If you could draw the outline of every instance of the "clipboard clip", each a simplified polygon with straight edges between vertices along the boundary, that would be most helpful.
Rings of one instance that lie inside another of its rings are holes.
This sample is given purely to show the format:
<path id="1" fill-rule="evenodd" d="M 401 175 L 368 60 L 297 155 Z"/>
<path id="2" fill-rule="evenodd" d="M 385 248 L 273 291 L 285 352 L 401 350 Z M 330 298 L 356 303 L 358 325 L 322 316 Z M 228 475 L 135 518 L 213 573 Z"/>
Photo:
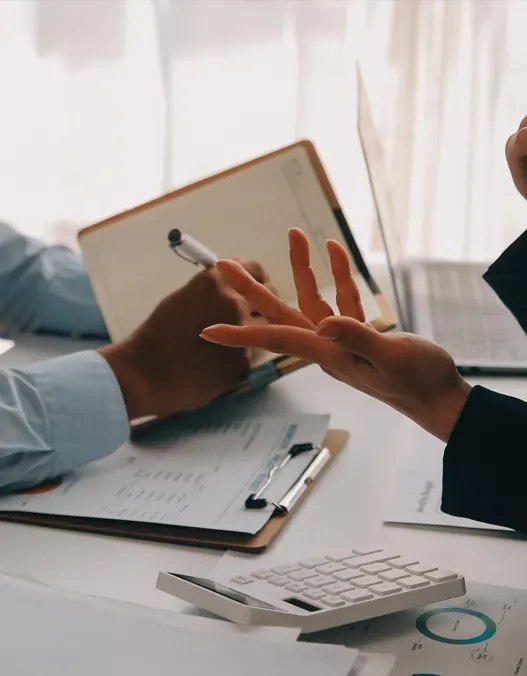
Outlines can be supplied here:
<path id="1" fill-rule="evenodd" d="M 294 444 L 284 458 L 271 467 L 265 480 L 256 493 L 249 495 L 245 502 L 245 509 L 262 509 L 271 504 L 275 507 L 274 515 L 285 515 L 289 512 L 330 459 L 331 455 L 327 448 L 321 448 L 309 443 Z M 316 449 L 318 452 L 308 466 L 279 502 L 270 502 L 262 495 L 271 483 L 276 472 L 283 468 L 291 459 Z"/>

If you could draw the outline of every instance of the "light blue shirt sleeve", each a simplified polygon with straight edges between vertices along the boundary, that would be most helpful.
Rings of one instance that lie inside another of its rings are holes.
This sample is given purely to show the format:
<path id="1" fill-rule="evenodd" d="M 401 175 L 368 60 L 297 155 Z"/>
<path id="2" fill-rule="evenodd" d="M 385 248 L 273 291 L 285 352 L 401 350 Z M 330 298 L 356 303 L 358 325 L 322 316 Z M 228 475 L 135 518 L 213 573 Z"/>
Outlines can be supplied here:
<path id="1" fill-rule="evenodd" d="M 126 441 L 129 429 L 126 412 L 119 386 L 107 362 L 94 351 L 85 352 L 41 362 L 19 369 L 0 371 L 0 492 L 18 490 L 64 474 L 83 464 L 110 454 Z M 106 338 L 106 329 L 81 258 L 64 246 L 47 246 L 35 240 L 21 235 L 7 225 L 0 223 L 0 333 L 45 332 Z"/>
<path id="2" fill-rule="evenodd" d="M 83 464 L 107 456 L 127 441 L 129 428 L 126 411 L 117 380 L 105 360 L 96 351 L 85 351 L 31 365 L 27 367 L 0 372 L 0 492 L 19 490 L 65 474 Z"/>
<path id="3" fill-rule="evenodd" d="M 81 257 L 65 246 L 48 246 L 34 239 L 23 236 L 7 225 L 0 222 L 0 333 L 34 332 L 38 331 L 81 336 L 107 338 L 105 324 L 96 302 L 86 270 Z"/>

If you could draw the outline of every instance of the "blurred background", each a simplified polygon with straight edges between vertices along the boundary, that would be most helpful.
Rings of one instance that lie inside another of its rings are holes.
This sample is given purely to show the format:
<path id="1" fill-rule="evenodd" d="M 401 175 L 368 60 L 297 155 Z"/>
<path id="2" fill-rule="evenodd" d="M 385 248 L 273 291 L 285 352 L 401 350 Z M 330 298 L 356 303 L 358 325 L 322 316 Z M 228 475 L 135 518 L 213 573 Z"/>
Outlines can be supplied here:
<path id="1" fill-rule="evenodd" d="M 407 254 L 474 259 L 492 258 L 526 227 L 527 209 L 510 183 L 504 156 L 504 143 L 527 113 L 527 3 L 521 0 L 1 0 L 0 11 L 0 217 L 27 233 L 75 245 L 75 233 L 79 228 L 189 182 L 303 137 L 315 141 L 358 239 L 366 251 L 375 247 L 368 191 L 355 126 L 355 58 L 362 62 L 385 149 L 398 228 Z"/>

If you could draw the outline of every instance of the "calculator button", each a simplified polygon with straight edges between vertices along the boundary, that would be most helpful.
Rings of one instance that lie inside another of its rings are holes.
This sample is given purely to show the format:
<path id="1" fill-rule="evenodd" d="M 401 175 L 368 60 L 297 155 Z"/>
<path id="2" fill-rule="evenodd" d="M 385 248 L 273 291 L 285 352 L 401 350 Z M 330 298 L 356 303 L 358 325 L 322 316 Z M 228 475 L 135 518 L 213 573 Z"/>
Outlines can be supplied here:
<path id="1" fill-rule="evenodd" d="M 267 580 L 272 577 L 273 577 L 273 575 L 272 571 L 268 570 L 259 570 L 252 573 L 252 577 L 262 580 Z"/>
<path id="2" fill-rule="evenodd" d="M 287 575 L 287 574 L 295 571 L 300 570 L 300 566 L 295 564 L 290 564 L 286 565 L 282 565 L 271 568 L 272 572 L 278 575 Z"/>
<path id="3" fill-rule="evenodd" d="M 234 577 L 230 580 L 234 583 L 240 585 L 250 584 L 251 583 L 255 581 L 250 577 L 240 575 L 235 577 Z"/>
<path id="4" fill-rule="evenodd" d="M 401 587 L 395 584 L 387 582 L 382 583 L 372 587 L 372 591 L 377 595 L 384 596 L 396 593 L 402 591 Z"/>
<path id="5" fill-rule="evenodd" d="M 437 570 L 437 566 L 426 564 L 421 563 L 406 567 L 408 571 L 417 575 L 422 575 Z"/>
<path id="6" fill-rule="evenodd" d="M 297 582 L 293 582 L 286 585 L 285 588 L 290 591 L 293 592 L 297 593 L 301 593 L 307 589 L 306 585 Z"/>
<path id="7" fill-rule="evenodd" d="M 277 586 L 283 586 L 289 582 L 288 578 L 284 576 L 272 576 L 268 581 L 269 583 L 274 585 Z"/>
<path id="8" fill-rule="evenodd" d="M 297 582 L 301 582 L 309 578 L 316 576 L 316 572 L 309 570 L 300 570 L 289 574 L 288 577 L 292 580 Z"/>
<path id="9" fill-rule="evenodd" d="M 333 582 L 333 578 L 331 576 L 323 575 L 319 575 L 317 576 L 306 580 L 306 584 L 310 587 L 316 588 L 320 588 L 330 584 Z"/>
<path id="10" fill-rule="evenodd" d="M 382 548 L 370 547 L 362 547 L 358 548 L 353 548 L 352 551 L 354 554 L 361 555 L 366 555 L 378 553 L 383 551 Z"/>
<path id="11" fill-rule="evenodd" d="M 325 605 L 332 607 L 338 607 L 344 605 L 345 605 L 345 600 L 337 596 L 327 596 L 326 598 L 322 599 L 322 603 Z"/>
<path id="12" fill-rule="evenodd" d="M 315 589 L 307 591 L 306 591 L 304 595 L 309 598 L 312 599 L 317 600 L 321 599 L 325 597 L 325 593 L 319 589 Z"/>
<path id="13" fill-rule="evenodd" d="M 392 569 L 379 574 L 379 577 L 384 580 L 394 582 L 406 577 L 410 577 L 410 573 L 406 572 L 407 571 L 401 570 Z"/>
<path id="14" fill-rule="evenodd" d="M 373 574 L 378 574 L 390 570 L 390 566 L 385 563 L 372 563 L 361 567 L 361 569 L 364 573 Z"/>
<path id="15" fill-rule="evenodd" d="M 393 553 L 387 552 L 378 552 L 380 553 L 364 556 L 360 556 L 353 558 L 344 560 L 343 563 L 347 566 L 351 568 L 360 568 L 363 566 L 379 562 L 382 563 L 387 561 L 390 559 L 394 559 L 397 555 Z M 390 562 L 391 565 L 395 565 L 391 561 Z M 413 562 L 417 564 L 417 561 Z"/>
<path id="16" fill-rule="evenodd" d="M 353 582 L 354 585 L 359 588 L 368 588 L 380 583 L 383 583 L 381 579 L 375 576 L 363 576 L 363 577 L 355 579 Z"/>
<path id="17" fill-rule="evenodd" d="M 316 568 L 316 571 L 321 574 L 333 574 L 345 570 L 345 566 L 338 563 L 330 562 Z"/>
<path id="18" fill-rule="evenodd" d="M 456 579 L 458 575 L 449 571 L 441 570 L 436 570 L 425 574 L 424 577 L 434 582 L 443 582 Z"/>
<path id="19" fill-rule="evenodd" d="M 325 557 L 318 557 L 320 558 L 316 558 L 308 559 L 300 561 L 300 565 L 305 568 L 315 568 L 323 565 L 328 562 L 327 561 Z"/>
<path id="20" fill-rule="evenodd" d="M 347 592 L 342 594 L 342 598 L 346 601 L 350 603 L 354 603 L 369 600 L 374 598 L 374 594 L 367 590 L 352 590 L 354 591 Z"/>
<path id="21" fill-rule="evenodd" d="M 409 576 L 411 577 L 404 578 L 399 581 L 400 585 L 408 589 L 415 589 L 427 586 L 430 584 L 430 581 L 422 577 L 414 576 Z"/>
<path id="22" fill-rule="evenodd" d="M 415 558 L 397 556 L 397 557 L 392 560 L 387 561 L 392 567 L 402 569 L 419 563 L 419 560 Z"/>
<path id="23" fill-rule="evenodd" d="M 348 558 L 352 558 L 353 556 L 354 555 L 349 552 L 345 553 L 337 554 L 326 555 L 328 556 L 326 557 L 329 561 L 339 563 L 343 561 L 344 559 Z"/>
<path id="24" fill-rule="evenodd" d="M 341 582 L 337 582 L 325 587 L 323 587 L 323 591 L 331 595 L 337 595 L 350 590 L 354 587 L 350 584 Z"/>
<path id="25" fill-rule="evenodd" d="M 348 569 L 341 572 L 334 573 L 334 578 L 339 581 L 345 582 L 357 578 L 362 577 L 363 573 L 361 571 Z"/>

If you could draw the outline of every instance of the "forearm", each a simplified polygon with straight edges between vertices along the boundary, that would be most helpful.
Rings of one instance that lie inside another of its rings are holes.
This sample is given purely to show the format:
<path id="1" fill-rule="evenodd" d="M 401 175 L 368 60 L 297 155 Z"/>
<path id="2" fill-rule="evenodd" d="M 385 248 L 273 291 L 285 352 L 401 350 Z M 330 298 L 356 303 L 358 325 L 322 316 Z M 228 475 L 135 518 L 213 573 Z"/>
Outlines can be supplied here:
<path id="1" fill-rule="evenodd" d="M 117 380 L 105 361 L 96 352 L 84 352 L 35 364 L 23 369 L 0 372 L 0 491 L 6 492 L 21 489 L 64 474 L 90 461 L 105 457 L 123 444 L 128 436 L 128 419 Z"/>
<path id="2" fill-rule="evenodd" d="M 527 509 L 525 501 L 525 478 L 527 471 L 527 454 L 524 441 L 527 437 L 527 402 L 496 393 L 481 387 L 474 387 L 465 407 L 453 431 L 445 451 L 443 465 L 443 489 L 442 510 L 453 515 L 510 528 L 527 534 Z"/>
<path id="3" fill-rule="evenodd" d="M 0 326 L 4 332 L 38 331 L 89 336 L 105 338 L 107 334 L 104 322 L 97 305 L 82 259 L 68 248 L 60 246 L 47 246 L 33 239 L 21 235 L 5 224 L 0 223 Z"/>

